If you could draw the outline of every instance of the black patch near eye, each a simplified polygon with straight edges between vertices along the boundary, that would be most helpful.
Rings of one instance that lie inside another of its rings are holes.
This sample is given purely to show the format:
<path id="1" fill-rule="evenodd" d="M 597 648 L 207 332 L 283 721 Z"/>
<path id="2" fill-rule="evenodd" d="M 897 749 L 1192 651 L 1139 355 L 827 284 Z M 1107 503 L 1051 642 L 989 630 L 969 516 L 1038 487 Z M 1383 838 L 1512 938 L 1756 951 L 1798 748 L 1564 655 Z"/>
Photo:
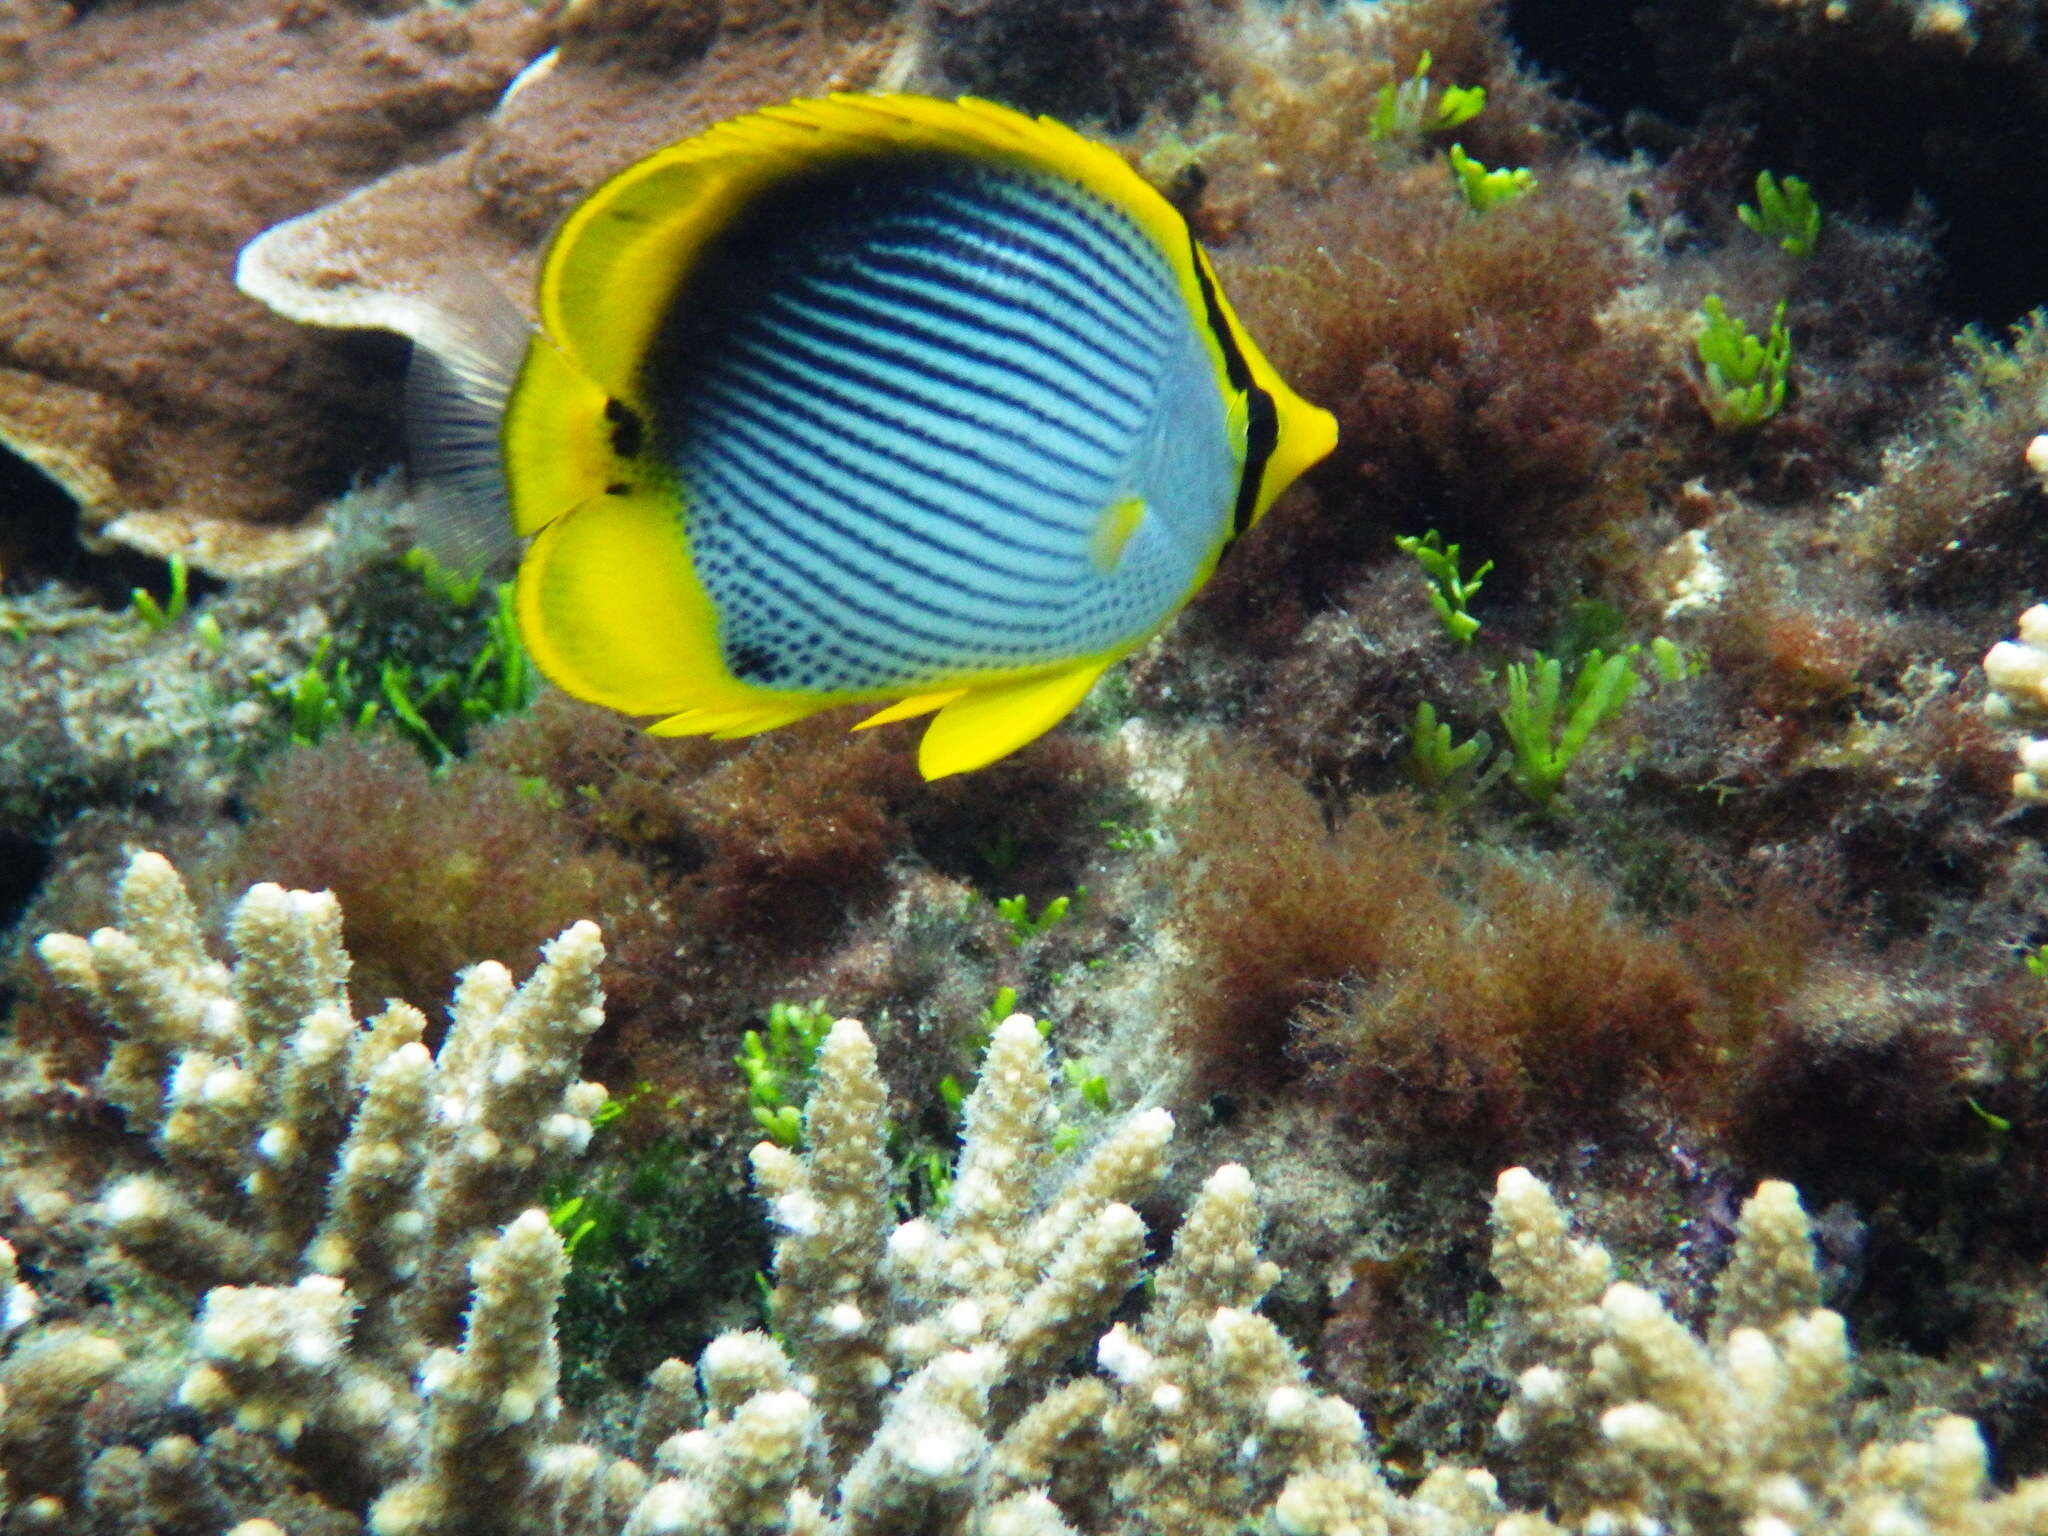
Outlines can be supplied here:
<path id="1" fill-rule="evenodd" d="M 605 418 L 611 425 L 610 441 L 613 452 L 621 458 L 634 458 L 640 453 L 644 436 L 644 427 L 638 415 L 617 398 L 609 398 L 604 409 Z"/>

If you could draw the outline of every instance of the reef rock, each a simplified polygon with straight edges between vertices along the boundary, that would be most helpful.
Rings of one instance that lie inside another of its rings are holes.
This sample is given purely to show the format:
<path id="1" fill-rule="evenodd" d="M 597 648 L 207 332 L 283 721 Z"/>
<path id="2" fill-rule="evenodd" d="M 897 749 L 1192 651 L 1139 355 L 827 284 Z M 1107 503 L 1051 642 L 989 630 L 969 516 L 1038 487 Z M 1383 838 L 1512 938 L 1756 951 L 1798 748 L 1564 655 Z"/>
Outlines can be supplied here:
<path id="1" fill-rule="evenodd" d="M 340 200 L 270 229 L 244 249 L 235 276 L 243 290 L 290 318 L 316 325 L 388 329 L 418 340 L 434 341 L 481 275 L 525 306 L 545 235 L 581 194 L 608 175 L 654 149 L 725 118 L 791 96 L 896 83 L 909 71 L 911 51 L 885 9 L 754 0 L 572 0 L 555 27 L 560 44 L 534 61 L 513 83 L 472 142 L 432 163 L 403 167 Z"/>
<path id="2" fill-rule="evenodd" d="M 0 11 L 0 445 L 44 470 L 77 501 L 86 538 L 171 554 L 222 574 L 270 570 L 304 557 L 322 538 L 307 514 L 362 464 L 364 443 L 391 434 L 391 362 L 354 343 L 308 336 L 235 293 L 229 278 L 236 249 L 262 228 L 410 161 L 440 157 L 547 40 L 546 17 L 517 0 L 382 13 L 329 0 L 197 0 L 173 6 L 9 6 Z"/>

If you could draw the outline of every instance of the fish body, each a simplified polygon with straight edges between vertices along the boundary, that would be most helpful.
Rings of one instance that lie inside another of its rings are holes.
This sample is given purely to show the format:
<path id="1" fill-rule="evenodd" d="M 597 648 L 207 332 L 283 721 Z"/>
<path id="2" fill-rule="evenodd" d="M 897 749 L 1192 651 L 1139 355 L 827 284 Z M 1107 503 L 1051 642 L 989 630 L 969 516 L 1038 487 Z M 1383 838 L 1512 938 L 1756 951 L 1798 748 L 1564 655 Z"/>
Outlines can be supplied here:
<path id="1" fill-rule="evenodd" d="M 863 726 L 935 712 L 918 757 L 927 778 L 980 767 L 1051 728 L 1111 664 L 1158 631 L 1205 582 L 1226 545 L 1336 439 L 1333 419 L 1289 392 L 1243 332 L 1182 217 L 1113 153 L 1058 124 L 981 102 L 884 95 L 797 101 L 729 121 L 643 159 L 601 186 L 571 213 L 545 255 L 534 330 L 513 373 L 473 358 L 458 366 L 469 398 L 487 401 L 514 531 L 530 540 L 518 570 L 517 614 L 534 661 L 564 691 L 629 713 L 658 716 L 657 734 L 747 735 L 846 703 L 885 703 Z M 476 465 L 439 432 L 438 462 Z"/>

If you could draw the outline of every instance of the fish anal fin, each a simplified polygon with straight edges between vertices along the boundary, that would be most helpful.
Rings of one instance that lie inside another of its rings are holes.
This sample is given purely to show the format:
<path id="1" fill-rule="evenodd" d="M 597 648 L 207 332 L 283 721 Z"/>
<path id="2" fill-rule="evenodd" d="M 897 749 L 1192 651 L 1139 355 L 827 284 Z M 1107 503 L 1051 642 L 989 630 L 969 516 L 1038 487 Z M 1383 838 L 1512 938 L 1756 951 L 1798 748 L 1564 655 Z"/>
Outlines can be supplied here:
<path id="1" fill-rule="evenodd" d="M 973 689 L 941 708 L 920 742 L 919 769 L 927 780 L 981 768 L 1044 734 L 1078 704 L 1115 657 L 1090 659 L 1059 671 Z"/>
<path id="2" fill-rule="evenodd" d="M 547 524 L 531 542 L 519 571 L 515 599 L 522 636 L 539 670 L 567 693 L 628 714 L 703 717 L 705 731 L 720 731 L 774 712 L 776 725 L 837 701 L 794 696 L 745 684 L 728 673 L 718 639 L 715 610 L 696 576 L 689 556 L 682 510 L 666 490 L 592 497 Z M 672 725 L 671 734 L 697 728 Z"/>
<path id="3" fill-rule="evenodd" d="M 953 689 L 944 692 L 907 697 L 857 722 L 851 729 L 860 730 L 913 718 L 941 708 L 964 695 L 965 689 Z"/>

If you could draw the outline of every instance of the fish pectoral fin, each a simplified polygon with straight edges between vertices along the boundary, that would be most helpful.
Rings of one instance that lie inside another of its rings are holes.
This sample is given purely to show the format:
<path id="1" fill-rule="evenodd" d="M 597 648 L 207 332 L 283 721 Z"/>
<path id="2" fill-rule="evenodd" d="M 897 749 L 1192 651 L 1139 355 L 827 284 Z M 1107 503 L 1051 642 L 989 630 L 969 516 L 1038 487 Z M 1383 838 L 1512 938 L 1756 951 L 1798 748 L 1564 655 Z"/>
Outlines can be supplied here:
<path id="1" fill-rule="evenodd" d="M 954 689 L 949 691 L 905 698 L 857 722 L 851 729 L 860 730 L 913 718 L 941 708 L 964 695 L 966 689 Z"/>
<path id="2" fill-rule="evenodd" d="M 927 780 L 980 768 L 1042 735 L 1075 707 L 1116 657 L 1088 660 L 1061 671 L 972 689 L 941 708 L 922 739 L 919 752 L 919 770 Z"/>
<path id="3" fill-rule="evenodd" d="M 1142 521 L 1146 511 L 1146 503 L 1141 496 L 1132 495 L 1110 503 L 1100 514 L 1090 540 L 1090 557 L 1095 570 L 1105 575 L 1114 571 L 1128 542 Z"/>
<path id="4" fill-rule="evenodd" d="M 1248 396 L 1242 391 L 1233 391 L 1229 396 L 1226 412 L 1226 433 L 1233 455 L 1241 466 L 1248 454 L 1250 410 Z"/>

